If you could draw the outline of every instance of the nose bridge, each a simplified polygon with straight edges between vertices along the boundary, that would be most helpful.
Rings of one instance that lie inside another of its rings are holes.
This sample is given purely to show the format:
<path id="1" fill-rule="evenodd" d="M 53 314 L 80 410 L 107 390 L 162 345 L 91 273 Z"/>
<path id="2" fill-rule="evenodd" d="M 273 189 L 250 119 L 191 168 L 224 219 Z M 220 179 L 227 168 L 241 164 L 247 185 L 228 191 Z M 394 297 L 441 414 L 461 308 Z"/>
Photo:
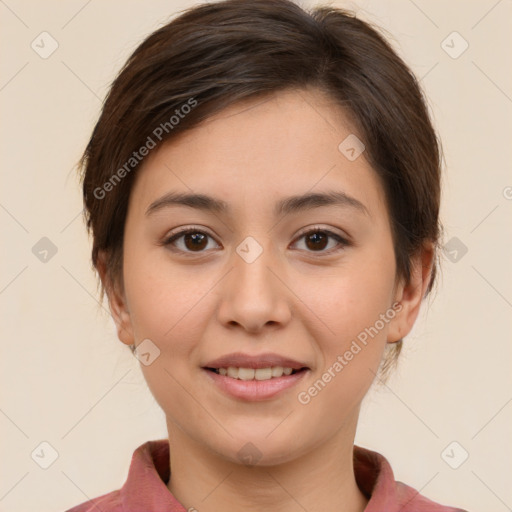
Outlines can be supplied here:
<path id="1" fill-rule="evenodd" d="M 241 284 L 247 284 L 249 289 L 252 286 L 255 290 L 268 292 L 269 286 L 272 286 L 271 282 L 271 273 L 269 269 L 273 264 L 272 251 L 269 244 L 264 242 L 260 236 L 258 241 L 255 237 L 249 236 L 244 239 L 236 248 L 236 256 L 234 256 L 235 272 Z"/>
<path id="2" fill-rule="evenodd" d="M 234 282 L 237 294 L 239 297 L 247 295 L 251 298 L 251 295 L 257 296 L 262 300 L 271 300 L 275 291 L 275 277 L 269 269 L 276 265 L 275 259 L 270 244 L 270 236 L 264 239 L 260 236 L 256 238 L 252 236 L 247 236 L 237 247 L 233 256 L 234 272 Z"/>
<path id="3" fill-rule="evenodd" d="M 237 323 L 249 330 L 256 330 L 268 323 L 282 323 L 288 320 L 289 314 L 289 307 L 287 303 L 286 288 L 274 274 L 279 274 L 278 261 L 271 248 L 267 238 L 248 236 L 237 246 L 232 258 L 233 267 L 225 284 L 225 288 L 222 294 L 221 319 L 224 323 Z"/>

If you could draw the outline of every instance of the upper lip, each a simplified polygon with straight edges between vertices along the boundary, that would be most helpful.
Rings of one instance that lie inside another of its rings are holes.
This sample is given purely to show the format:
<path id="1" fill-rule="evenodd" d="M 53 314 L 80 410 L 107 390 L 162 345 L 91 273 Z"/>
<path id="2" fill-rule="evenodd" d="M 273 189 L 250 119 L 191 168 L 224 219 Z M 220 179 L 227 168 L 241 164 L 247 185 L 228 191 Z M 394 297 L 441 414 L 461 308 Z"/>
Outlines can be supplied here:
<path id="1" fill-rule="evenodd" d="M 307 368 L 307 365 L 297 361 L 281 355 L 273 353 L 264 353 L 256 355 L 251 355 L 238 352 L 236 353 L 228 354 L 220 357 L 209 362 L 202 367 L 207 368 L 220 368 L 237 367 L 258 369 L 259 368 L 265 368 L 277 366 L 292 368 L 297 370 L 303 368 Z"/>

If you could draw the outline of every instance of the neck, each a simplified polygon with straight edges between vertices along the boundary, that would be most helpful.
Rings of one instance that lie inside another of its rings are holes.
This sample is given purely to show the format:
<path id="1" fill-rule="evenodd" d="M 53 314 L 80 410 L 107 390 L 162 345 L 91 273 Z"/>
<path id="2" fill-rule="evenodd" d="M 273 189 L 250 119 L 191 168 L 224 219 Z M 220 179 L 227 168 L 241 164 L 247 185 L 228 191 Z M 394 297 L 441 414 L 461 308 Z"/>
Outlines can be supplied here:
<path id="1" fill-rule="evenodd" d="M 353 444 L 355 432 L 355 424 L 349 434 L 343 428 L 331 439 L 321 445 L 314 447 L 294 460 L 279 464 L 262 466 L 247 466 L 224 458 L 198 444 L 168 420 L 171 466 L 171 477 L 167 486 L 176 499 L 188 510 L 204 512 L 215 512 L 232 509 L 242 512 L 255 512 L 267 509 L 277 512 L 295 512 L 300 509 L 315 512 L 330 510 L 342 510 L 346 512 L 363 512 L 368 500 L 357 487 L 353 467 Z"/>

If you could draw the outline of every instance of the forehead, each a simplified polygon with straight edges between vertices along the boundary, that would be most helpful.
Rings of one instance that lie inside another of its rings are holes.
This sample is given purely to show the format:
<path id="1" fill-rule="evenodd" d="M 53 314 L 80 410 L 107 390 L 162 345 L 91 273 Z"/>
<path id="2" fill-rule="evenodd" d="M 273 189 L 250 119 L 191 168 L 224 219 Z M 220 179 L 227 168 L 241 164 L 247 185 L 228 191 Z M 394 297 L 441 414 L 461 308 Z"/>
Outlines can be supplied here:
<path id="1" fill-rule="evenodd" d="M 266 210 L 284 196 L 330 190 L 341 191 L 356 198 L 366 206 L 372 216 L 381 216 L 385 210 L 383 192 L 378 177 L 365 158 L 364 152 L 354 160 L 350 160 L 340 148 L 342 141 L 363 137 L 356 133 L 345 112 L 328 97 L 316 90 L 289 90 L 232 105 L 199 125 L 166 142 L 147 157 L 138 172 L 131 199 L 135 196 L 140 207 L 148 207 L 156 198 L 169 191 L 206 194 L 216 197 L 240 210 L 245 206 L 254 212 Z"/>

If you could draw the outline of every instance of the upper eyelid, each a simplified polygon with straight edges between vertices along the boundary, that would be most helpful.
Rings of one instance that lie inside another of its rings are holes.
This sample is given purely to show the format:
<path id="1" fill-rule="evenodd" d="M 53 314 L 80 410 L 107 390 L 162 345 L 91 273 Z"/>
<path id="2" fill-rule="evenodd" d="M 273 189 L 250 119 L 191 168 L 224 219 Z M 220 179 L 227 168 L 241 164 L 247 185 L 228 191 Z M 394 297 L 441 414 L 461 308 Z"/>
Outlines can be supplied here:
<path id="1" fill-rule="evenodd" d="M 319 225 L 314 225 L 309 227 L 305 228 L 298 233 L 297 236 L 298 237 L 302 236 L 311 232 L 319 231 L 323 231 L 329 233 L 329 234 L 338 236 L 342 238 L 347 238 L 348 240 L 348 236 L 343 233 L 339 233 L 334 230 L 336 228 L 324 227 L 323 227 Z"/>

